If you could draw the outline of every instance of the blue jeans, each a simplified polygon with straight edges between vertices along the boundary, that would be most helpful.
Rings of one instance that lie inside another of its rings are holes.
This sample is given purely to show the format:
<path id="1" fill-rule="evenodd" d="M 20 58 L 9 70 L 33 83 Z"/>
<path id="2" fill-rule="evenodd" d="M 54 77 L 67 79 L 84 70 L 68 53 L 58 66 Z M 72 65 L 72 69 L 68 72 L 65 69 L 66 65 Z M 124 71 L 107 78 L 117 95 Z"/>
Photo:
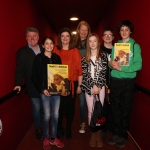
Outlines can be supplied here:
<path id="1" fill-rule="evenodd" d="M 84 122 L 85 124 L 86 120 L 86 104 L 87 106 L 86 102 L 85 93 L 83 92 L 80 94 L 79 95 L 80 109 L 80 115 L 82 123 Z"/>
<path id="2" fill-rule="evenodd" d="M 49 126 L 50 116 L 52 117 L 51 126 L 52 127 L 51 134 L 51 138 L 55 138 L 57 133 L 58 117 L 59 113 L 60 97 L 61 96 L 52 96 L 48 97 L 43 94 L 41 94 L 42 101 L 44 114 L 43 119 L 43 128 L 44 138 L 49 138 Z"/>
<path id="3" fill-rule="evenodd" d="M 34 127 L 36 128 L 40 128 L 41 127 L 41 123 L 43 115 L 43 110 L 41 98 L 34 98 L 30 97 L 31 102 L 32 106 L 32 114 L 34 123 Z"/>

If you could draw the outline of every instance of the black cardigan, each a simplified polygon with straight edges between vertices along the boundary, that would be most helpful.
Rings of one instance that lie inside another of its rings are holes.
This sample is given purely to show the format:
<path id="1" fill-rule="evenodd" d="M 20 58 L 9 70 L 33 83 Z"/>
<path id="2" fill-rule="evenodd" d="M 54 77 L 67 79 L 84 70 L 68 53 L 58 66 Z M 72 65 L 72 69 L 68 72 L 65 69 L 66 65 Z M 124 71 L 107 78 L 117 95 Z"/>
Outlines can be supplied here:
<path id="1" fill-rule="evenodd" d="M 48 57 L 43 54 L 45 53 L 40 53 L 42 54 L 39 54 L 35 57 L 33 65 L 32 74 L 32 81 L 37 89 L 38 89 L 38 91 L 42 93 L 44 89 L 47 89 L 47 82 L 48 84 L 47 77 L 47 64 L 62 64 L 61 61 L 60 57 L 57 54 L 53 53 L 52 54 L 51 58 L 48 58 Z"/>

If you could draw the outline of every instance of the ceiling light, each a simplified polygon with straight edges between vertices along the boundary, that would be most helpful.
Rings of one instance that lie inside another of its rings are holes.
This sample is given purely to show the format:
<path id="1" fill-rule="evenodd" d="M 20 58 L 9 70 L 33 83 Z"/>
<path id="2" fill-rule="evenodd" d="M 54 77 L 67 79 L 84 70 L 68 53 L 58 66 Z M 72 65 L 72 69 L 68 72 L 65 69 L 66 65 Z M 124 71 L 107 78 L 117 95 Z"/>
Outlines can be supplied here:
<path id="1" fill-rule="evenodd" d="M 74 31 L 73 30 L 72 34 L 76 34 L 78 32 Z"/>
<path id="2" fill-rule="evenodd" d="M 79 19 L 77 17 L 73 17 L 69 19 L 72 21 L 75 21 Z"/>

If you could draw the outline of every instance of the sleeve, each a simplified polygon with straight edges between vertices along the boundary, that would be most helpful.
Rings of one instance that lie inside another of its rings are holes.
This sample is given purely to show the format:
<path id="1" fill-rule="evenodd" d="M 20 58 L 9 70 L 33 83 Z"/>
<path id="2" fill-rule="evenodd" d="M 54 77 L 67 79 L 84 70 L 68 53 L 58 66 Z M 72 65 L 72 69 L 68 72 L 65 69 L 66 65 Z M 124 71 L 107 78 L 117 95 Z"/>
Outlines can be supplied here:
<path id="1" fill-rule="evenodd" d="M 107 64 L 108 64 L 107 59 L 107 55 L 103 53 L 103 55 L 101 57 L 101 65 L 100 65 L 102 69 L 101 70 L 99 73 L 99 76 L 96 84 L 99 88 L 103 88 L 101 87 L 105 86 L 106 82 L 106 78 Z"/>
<path id="2" fill-rule="evenodd" d="M 24 51 L 18 50 L 16 56 L 16 69 L 15 82 L 15 86 L 21 86 L 22 84 L 22 80 L 24 76 L 25 72 L 25 62 L 26 62 L 24 53 L 22 52 Z"/>
<path id="3" fill-rule="evenodd" d="M 41 73 L 42 75 L 41 68 L 41 56 L 40 58 L 38 54 L 35 58 L 33 63 L 32 74 L 31 78 L 33 83 L 39 92 L 41 92 L 45 89 L 44 88 L 42 85 L 42 77 Z"/>
<path id="4" fill-rule="evenodd" d="M 133 50 L 134 52 L 131 59 L 130 60 L 130 65 L 128 66 L 121 66 L 121 71 L 124 72 L 135 72 L 139 70 L 141 70 L 142 66 L 142 60 L 141 53 L 141 49 L 139 45 L 140 44 L 135 44 L 133 48 L 135 49 Z"/>

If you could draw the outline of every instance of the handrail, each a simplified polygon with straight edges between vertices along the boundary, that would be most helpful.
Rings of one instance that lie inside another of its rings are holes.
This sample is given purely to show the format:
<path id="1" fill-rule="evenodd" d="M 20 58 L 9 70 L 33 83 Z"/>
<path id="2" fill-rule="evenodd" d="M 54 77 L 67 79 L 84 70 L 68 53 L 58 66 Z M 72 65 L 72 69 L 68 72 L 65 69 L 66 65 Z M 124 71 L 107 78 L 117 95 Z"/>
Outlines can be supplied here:
<path id="1" fill-rule="evenodd" d="M 143 92 L 144 93 L 149 96 L 150 96 L 150 90 L 147 89 L 135 83 L 135 91 Z"/>
<path id="2" fill-rule="evenodd" d="M 0 105 L 9 99 L 17 95 L 19 95 L 17 90 L 13 90 L 13 91 L 9 93 L 1 98 L 0 99 Z M 24 85 L 21 87 L 22 91 L 25 87 L 25 85 Z"/>
<path id="3" fill-rule="evenodd" d="M 17 95 L 18 95 L 17 92 L 17 90 L 15 90 L 6 95 L 1 98 L 0 99 L 0 105 L 9 99 Z M 145 94 L 150 96 L 150 90 L 147 89 L 135 83 L 135 91 L 139 91 L 145 93 Z M 22 87 L 22 91 L 25 87 L 25 86 L 24 84 Z"/>

